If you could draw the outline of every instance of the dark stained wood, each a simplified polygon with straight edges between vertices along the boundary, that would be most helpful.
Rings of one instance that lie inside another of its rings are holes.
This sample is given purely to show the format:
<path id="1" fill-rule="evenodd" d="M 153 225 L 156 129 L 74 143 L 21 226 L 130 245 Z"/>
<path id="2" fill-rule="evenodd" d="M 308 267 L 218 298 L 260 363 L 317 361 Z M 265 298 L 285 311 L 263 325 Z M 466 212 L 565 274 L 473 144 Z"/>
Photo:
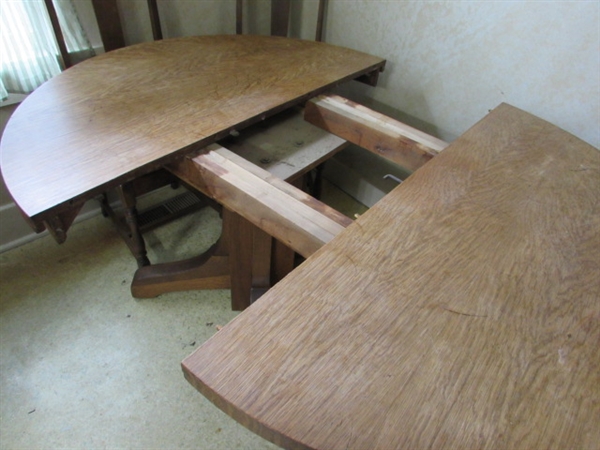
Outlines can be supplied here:
<path id="1" fill-rule="evenodd" d="M 231 287 L 230 268 L 230 259 L 226 248 L 222 240 L 200 256 L 173 263 L 156 264 L 142 267 L 136 271 L 131 287 L 131 294 L 137 298 L 151 298 L 169 292 L 184 291 L 198 289 L 227 289 Z"/>
<path id="2" fill-rule="evenodd" d="M 232 305 L 232 310 L 242 310 L 249 306 L 253 279 L 253 233 L 255 228 L 253 224 L 248 221 L 243 217 L 227 208 L 223 208 L 223 213 L 225 230 L 228 236 L 228 245 L 230 256 L 231 289 Z"/>
<path id="3" fill-rule="evenodd" d="M 275 36 L 288 37 L 288 32 L 290 16 L 290 0 L 271 0 L 271 35 Z"/>
<path id="4" fill-rule="evenodd" d="M 67 235 L 67 231 L 73 223 L 77 215 L 83 206 L 83 204 L 77 204 L 66 210 L 49 218 L 48 220 L 43 222 L 44 228 L 48 230 L 57 243 L 63 243 L 66 239 Z M 34 230 L 38 231 L 34 224 Z"/>
<path id="5" fill-rule="evenodd" d="M 27 98 L 11 118 L 0 144 L 3 174 L 10 191 L 29 222 L 38 231 L 48 228 L 59 242 L 64 241 L 69 226 L 83 202 L 111 188 L 127 184 L 197 149 L 297 104 L 337 84 L 383 68 L 385 60 L 338 47 L 287 39 L 256 36 L 205 36 L 173 39 L 137 45 L 111 52 L 80 64 L 50 81 Z M 212 254 L 168 266 L 164 264 L 139 269 L 132 284 L 132 294 L 137 297 L 154 296 L 174 290 L 227 287 L 231 285 L 229 255 Z M 293 171 L 302 172 L 340 147 L 339 138 L 333 147 L 325 146 L 326 150 Z M 250 298 L 238 288 L 232 300 L 236 309 L 246 307 Z M 283 270 L 277 270 L 277 278 L 290 269 L 288 263 Z M 290 261 L 280 256 L 287 252 L 275 251 L 278 260 Z M 30 167 L 44 167 L 39 171 L 31 171 Z M 261 253 L 265 263 L 269 251 Z M 245 265 L 245 276 L 253 270 Z"/>
<path id="6" fill-rule="evenodd" d="M 382 68 L 385 60 L 351 50 L 319 43 L 265 36 L 229 35 L 176 38 L 131 46 L 86 60 L 47 82 L 27 98 L 11 117 L 0 144 L 2 170 L 8 188 L 16 202 L 33 221 L 39 224 L 59 212 L 151 171 L 229 134 L 232 129 L 241 129 L 266 117 L 300 103 L 330 87 Z M 31 171 L 32 166 L 44 169 Z"/>
<path id="7" fill-rule="evenodd" d="M 240 35 L 241 34 L 243 33 L 243 7 L 244 3 L 243 0 L 236 0 L 236 34 Z"/>
<path id="8" fill-rule="evenodd" d="M 157 0 L 147 0 L 152 31 L 154 40 L 159 40 L 163 39 L 162 29 L 161 26 L 159 13 L 158 9 Z"/>
<path id="9" fill-rule="evenodd" d="M 56 40 L 63 63 L 65 68 L 68 68 L 72 66 L 71 58 L 67 49 L 64 37 L 56 11 L 52 0 L 44 0 L 46 8 Z"/>
<path id="10" fill-rule="evenodd" d="M 117 190 L 119 199 L 125 210 L 124 213 L 125 226 L 126 232 L 122 235 L 130 250 L 136 259 L 139 268 L 150 264 L 142 235 L 138 223 L 137 202 L 134 182 L 128 182 L 120 186 Z"/>
<path id="11" fill-rule="evenodd" d="M 272 244 L 273 240 L 271 236 L 259 228 L 255 227 L 252 238 L 252 251 L 253 255 L 252 262 L 252 289 L 260 289 L 265 291 L 271 287 L 271 266 Z"/>
<path id="12" fill-rule="evenodd" d="M 309 122 L 410 170 L 416 170 L 444 149 L 448 144 L 441 140 L 377 112 L 344 98 L 334 95 L 324 95 L 307 102 L 305 110 L 305 119 Z"/>
<path id="13" fill-rule="evenodd" d="M 357 81 L 370 86 L 376 86 L 378 83 L 380 71 L 372 71 L 367 73 L 356 78 L 356 82 Z"/>
<path id="14" fill-rule="evenodd" d="M 598 448 L 600 441 L 600 351 L 600 151 L 556 127 L 508 105 L 501 105 L 369 210 L 184 361 L 185 377 L 218 407 L 255 432 L 285 448 L 344 449 L 480 448 L 485 449 L 549 448 Z"/>
<path id="15" fill-rule="evenodd" d="M 323 41 L 323 30 L 325 17 L 325 13 L 327 4 L 327 0 L 319 0 L 317 18 L 317 22 L 315 40 L 318 41 Z"/>
<path id="16" fill-rule="evenodd" d="M 279 241 L 274 239 L 272 243 L 271 268 L 271 286 L 275 285 L 291 272 L 295 267 L 295 261 L 296 253 L 291 249 Z"/>
<path id="17" fill-rule="evenodd" d="M 92 0 L 93 7 L 95 12 L 100 34 L 104 49 L 107 52 L 124 47 L 125 43 L 123 32 L 118 9 L 117 0 Z"/>

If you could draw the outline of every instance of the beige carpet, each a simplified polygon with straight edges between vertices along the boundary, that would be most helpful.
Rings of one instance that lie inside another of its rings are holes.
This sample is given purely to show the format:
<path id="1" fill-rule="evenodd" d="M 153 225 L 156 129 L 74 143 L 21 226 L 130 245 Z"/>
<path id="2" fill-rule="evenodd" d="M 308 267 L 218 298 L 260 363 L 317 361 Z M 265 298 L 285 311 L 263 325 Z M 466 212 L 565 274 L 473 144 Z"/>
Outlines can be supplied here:
<path id="1" fill-rule="evenodd" d="M 135 300 L 128 290 L 137 265 L 108 220 L 98 216 L 73 227 L 65 244 L 59 246 L 51 238 L 46 237 L 0 255 L 0 449 L 188 448 L 203 449 L 266 449 L 275 447 L 238 424 L 215 407 L 185 381 L 180 368 L 180 361 L 216 332 L 215 325 L 228 323 L 237 313 L 230 311 L 229 291 L 202 291 L 166 294 L 154 299 Z M 208 208 L 145 235 L 151 261 L 162 262 L 195 255 L 213 243 L 220 233 L 220 221 L 217 214 Z M 350 215 L 365 210 L 328 186 L 325 197 L 329 203 Z"/>

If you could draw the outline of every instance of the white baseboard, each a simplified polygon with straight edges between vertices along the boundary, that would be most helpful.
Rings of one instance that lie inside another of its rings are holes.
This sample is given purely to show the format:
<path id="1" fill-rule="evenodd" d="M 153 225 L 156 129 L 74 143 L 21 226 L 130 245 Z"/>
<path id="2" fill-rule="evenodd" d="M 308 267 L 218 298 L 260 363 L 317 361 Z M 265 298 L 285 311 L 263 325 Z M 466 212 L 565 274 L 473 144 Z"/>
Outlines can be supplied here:
<path id="1" fill-rule="evenodd" d="M 384 196 L 397 186 L 397 182 L 383 177 L 389 174 L 402 180 L 409 176 L 408 171 L 365 150 L 354 146 L 350 146 L 343 150 L 325 164 L 324 177 L 343 191 L 367 207 L 371 207 Z"/>
<path id="2" fill-rule="evenodd" d="M 35 233 L 24 220 L 20 212 L 14 203 L 10 203 L 5 205 L 0 206 L 0 253 L 7 251 L 35 240 L 48 235 L 47 231 L 40 233 Z M 99 202 L 93 199 L 86 202 L 74 222 L 75 224 L 96 216 L 102 213 Z M 146 198 L 152 200 L 153 196 L 160 195 L 165 191 L 174 192 L 170 186 L 165 186 L 150 193 L 141 196 L 137 198 L 138 204 L 138 208 L 143 207 Z M 108 201 L 113 210 L 117 210 L 122 207 L 115 192 L 110 190 L 108 193 Z"/>
<path id="3" fill-rule="evenodd" d="M 4 205 L 0 206 L 0 253 L 7 251 L 48 235 L 47 231 L 40 233 L 35 233 L 28 225 L 23 218 L 20 212 L 14 203 Z M 75 223 L 94 217 L 102 212 L 98 204 L 94 202 L 88 202 L 82 209 L 82 210 L 75 220 Z"/>

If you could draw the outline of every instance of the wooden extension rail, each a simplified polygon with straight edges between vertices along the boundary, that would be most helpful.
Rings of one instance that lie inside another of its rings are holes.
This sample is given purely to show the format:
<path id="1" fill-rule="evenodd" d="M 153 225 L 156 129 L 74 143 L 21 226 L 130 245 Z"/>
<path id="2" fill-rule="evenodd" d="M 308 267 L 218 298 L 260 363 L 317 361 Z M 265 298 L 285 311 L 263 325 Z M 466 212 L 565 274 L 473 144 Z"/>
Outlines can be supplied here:
<path id="1" fill-rule="evenodd" d="M 221 146 L 214 144 L 204 149 L 201 154 L 185 158 L 177 165 L 170 165 L 168 169 L 192 186 L 238 214 L 303 256 L 308 257 L 329 241 L 352 222 L 350 219 L 295 187 Z"/>
<path id="2" fill-rule="evenodd" d="M 166 168 L 187 183 L 241 216 L 303 256 L 308 257 L 329 241 L 353 221 L 307 194 L 218 144 L 212 144 L 195 155 L 191 155 Z M 308 102 L 305 109 L 305 119 L 309 122 L 409 169 L 416 170 L 446 147 L 447 143 L 400 122 L 336 95 L 323 95 Z"/>
<path id="3" fill-rule="evenodd" d="M 233 309 L 240 310 L 246 308 L 248 289 L 270 287 L 270 235 L 304 257 L 310 256 L 350 224 L 351 220 L 276 176 L 218 144 L 214 144 L 165 167 L 185 182 L 223 205 L 223 238 L 202 256 L 174 264 L 170 263 L 143 267 L 137 271 L 132 284 L 132 294 L 138 298 L 151 297 L 174 290 L 231 288 Z M 305 118 L 310 122 L 410 169 L 416 170 L 446 147 L 446 143 L 397 121 L 337 96 L 323 96 L 308 102 Z M 272 267 L 287 267 L 274 279 L 279 279 L 294 266 L 286 252 L 273 251 L 279 261 Z M 247 226 L 251 224 L 261 229 L 252 231 Z M 236 239 L 243 234 L 247 239 Z"/>
<path id="4" fill-rule="evenodd" d="M 412 171 L 417 170 L 446 147 L 448 143 L 398 121 L 337 95 L 322 95 L 309 101 L 305 108 L 305 119 L 312 124 L 385 158 Z"/>

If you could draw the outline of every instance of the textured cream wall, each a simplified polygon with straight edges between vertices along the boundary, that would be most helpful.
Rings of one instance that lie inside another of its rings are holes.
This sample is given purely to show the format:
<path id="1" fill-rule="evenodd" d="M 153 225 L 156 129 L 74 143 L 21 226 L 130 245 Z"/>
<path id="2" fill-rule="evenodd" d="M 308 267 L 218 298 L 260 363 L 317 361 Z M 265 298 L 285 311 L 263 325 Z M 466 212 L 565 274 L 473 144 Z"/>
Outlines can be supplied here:
<path id="1" fill-rule="evenodd" d="M 595 146 L 600 147 L 600 1 L 437 1 L 329 0 L 326 40 L 330 43 L 346 46 L 387 58 L 388 64 L 377 89 L 353 88 L 354 93 L 388 113 L 394 111 L 431 125 L 430 130 L 447 140 L 453 140 L 499 103 L 506 102 L 546 119 Z"/>

